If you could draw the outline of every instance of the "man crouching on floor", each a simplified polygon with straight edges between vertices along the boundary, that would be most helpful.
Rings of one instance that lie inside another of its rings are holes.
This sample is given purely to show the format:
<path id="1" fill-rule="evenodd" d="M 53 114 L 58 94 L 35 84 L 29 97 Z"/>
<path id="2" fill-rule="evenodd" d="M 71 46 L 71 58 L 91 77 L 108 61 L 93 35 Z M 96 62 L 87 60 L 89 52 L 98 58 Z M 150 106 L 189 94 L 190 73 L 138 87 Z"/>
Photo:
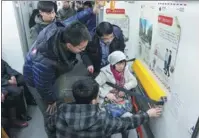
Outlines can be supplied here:
<path id="1" fill-rule="evenodd" d="M 98 104 L 98 96 L 99 86 L 95 80 L 89 78 L 85 79 L 79 80 L 73 84 L 72 89 L 73 95 L 76 101 L 74 104 L 68 104 L 64 103 L 59 106 L 57 113 L 49 117 L 49 122 L 48 126 L 52 128 L 56 129 L 56 138 L 109 138 L 112 134 L 117 133 L 123 132 L 123 131 L 136 128 L 141 125 L 149 121 L 149 118 L 154 117 L 160 117 L 162 110 L 160 107 L 150 109 L 146 112 L 141 112 L 130 117 L 122 118 L 116 118 L 112 117 L 105 112 L 100 111 Z"/>

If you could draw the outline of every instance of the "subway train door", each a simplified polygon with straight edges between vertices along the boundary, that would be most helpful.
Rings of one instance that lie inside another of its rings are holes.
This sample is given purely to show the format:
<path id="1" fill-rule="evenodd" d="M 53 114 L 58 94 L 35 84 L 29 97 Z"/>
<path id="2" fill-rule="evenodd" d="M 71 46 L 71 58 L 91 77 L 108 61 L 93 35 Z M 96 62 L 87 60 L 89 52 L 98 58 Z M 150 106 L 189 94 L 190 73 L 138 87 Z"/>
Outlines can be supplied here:
<path id="1" fill-rule="evenodd" d="M 34 8 L 35 10 L 37 7 L 37 1 L 13 1 L 14 9 L 16 14 L 18 27 L 20 31 L 21 39 L 23 47 L 23 52 L 25 56 L 26 54 L 30 48 L 31 46 L 30 34 L 29 21 L 30 17 Z"/>

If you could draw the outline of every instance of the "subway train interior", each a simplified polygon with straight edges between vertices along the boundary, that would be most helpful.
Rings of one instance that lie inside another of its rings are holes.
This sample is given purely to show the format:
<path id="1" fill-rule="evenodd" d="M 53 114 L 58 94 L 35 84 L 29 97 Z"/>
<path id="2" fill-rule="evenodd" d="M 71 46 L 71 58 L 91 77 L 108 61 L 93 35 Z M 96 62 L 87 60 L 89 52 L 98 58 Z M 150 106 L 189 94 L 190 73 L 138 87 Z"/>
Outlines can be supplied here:
<path id="1" fill-rule="evenodd" d="M 73 1 L 1 1 L 1 8 L 1 131 L 2 138 L 110 138 L 199 138 L 199 78 L 197 74 L 199 70 L 199 1 L 116 1 L 112 0 L 78 1 Z"/>

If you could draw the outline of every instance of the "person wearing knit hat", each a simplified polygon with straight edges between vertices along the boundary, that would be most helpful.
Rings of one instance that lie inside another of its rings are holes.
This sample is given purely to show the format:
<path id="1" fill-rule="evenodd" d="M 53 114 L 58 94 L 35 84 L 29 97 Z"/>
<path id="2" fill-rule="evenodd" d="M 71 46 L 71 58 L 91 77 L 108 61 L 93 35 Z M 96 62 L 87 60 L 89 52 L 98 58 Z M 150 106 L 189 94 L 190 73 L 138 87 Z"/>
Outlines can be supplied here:
<path id="1" fill-rule="evenodd" d="M 119 51 L 116 51 L 114 52 L 108 56 L 108 61 L 111 65 L 115 65 L 117 63 L 121 61 L 125 61 L 126 60 L 126 56 L 123 52 Z"/>
<path id="2" fill-rule="evenodd" d="M 114 89 L 105 83 L 110 82 L 126 89 L 129 90 L 136 87 L 137 85 L 137 81 L 136 79 L 130 71 L 126 63 L 126 57 L 124 53 L 120 51 L 114 51 L 108 56 L 108 60 L 109 64 L 101 69 L 100 73 L 99 74 L 95 79 L 99 85 L 100 86 L 99 99 L 99 104 L 101 109 L 108 112 L 111 116 L 116 117 L 123 117 L 132 116 L 132 106 L 130 100 L 130 96 L 126 95 L 124 92 L 118 91 Z M 122 133 L 122 137 L 128 137 L 128 131 L 127 133 L 126 131 Z M 135 130 L 135 136 L 137 135 Z"/>

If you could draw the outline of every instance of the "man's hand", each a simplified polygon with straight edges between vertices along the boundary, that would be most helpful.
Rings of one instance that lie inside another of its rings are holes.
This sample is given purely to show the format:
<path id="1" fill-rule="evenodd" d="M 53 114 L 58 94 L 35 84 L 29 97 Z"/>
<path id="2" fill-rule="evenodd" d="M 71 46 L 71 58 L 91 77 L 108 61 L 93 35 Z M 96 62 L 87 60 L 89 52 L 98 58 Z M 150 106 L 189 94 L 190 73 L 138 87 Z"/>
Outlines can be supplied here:
<path id="1" fill-rule="evenodd" d="M 17 85 L 17 82 L 15 76 L 12 76 L 10 80 L 8 80 L 9 84 L 13 85 Z"/>
<path id="2" fill-rule="evenodd" d="M 94 70 L 94 69 L 93 65 L 90 65 L 90 67 L 89 65 L 87 69 L 89 73 L 93 74 Z"/>
<path id="3" fill-rule="evenodd" d="M 49 104 L 47 108 L 46 112 L 51 115 L 57 111 L 57 109 L 56 102 L 52 103 L 54 104 Z"/>
<path id="4" fill-rule="evenodd" d="M 114 94 L 112 93 L 108 93 L 106 96 L 108 99 L 114 102 L 118 101 L 117 100 Z"/>
<path id="5" fill-rule="evenodd" d="M 98 14 L 100 9 L 100 8 L 104 6 L 104 1 L 98 0 L 96 0 L 95 3 L 93 10 L 93 11 L 94 14 Z"/>
<path id="6" fill-rule="evenodd" d="M 125 93 L 121 91 L 119 93 L 119 97 L 124 97 L 125 95 Z"/>
<path id="7" fill-rule="evenodd" d="M 17 85 L 17 83 L 16 82 L 12 80 L 8 80 L 9 84 L 13 85 Z"/>
<path id="8" fill-rule="evenodd" d="M 150 118 L 151 117 L 159 117 L 160 116 L 162 112 L 162 108 L 160 107 L 155 107 L 157 108 L 152 108 L 147 111 L 147 112 Z"/>

